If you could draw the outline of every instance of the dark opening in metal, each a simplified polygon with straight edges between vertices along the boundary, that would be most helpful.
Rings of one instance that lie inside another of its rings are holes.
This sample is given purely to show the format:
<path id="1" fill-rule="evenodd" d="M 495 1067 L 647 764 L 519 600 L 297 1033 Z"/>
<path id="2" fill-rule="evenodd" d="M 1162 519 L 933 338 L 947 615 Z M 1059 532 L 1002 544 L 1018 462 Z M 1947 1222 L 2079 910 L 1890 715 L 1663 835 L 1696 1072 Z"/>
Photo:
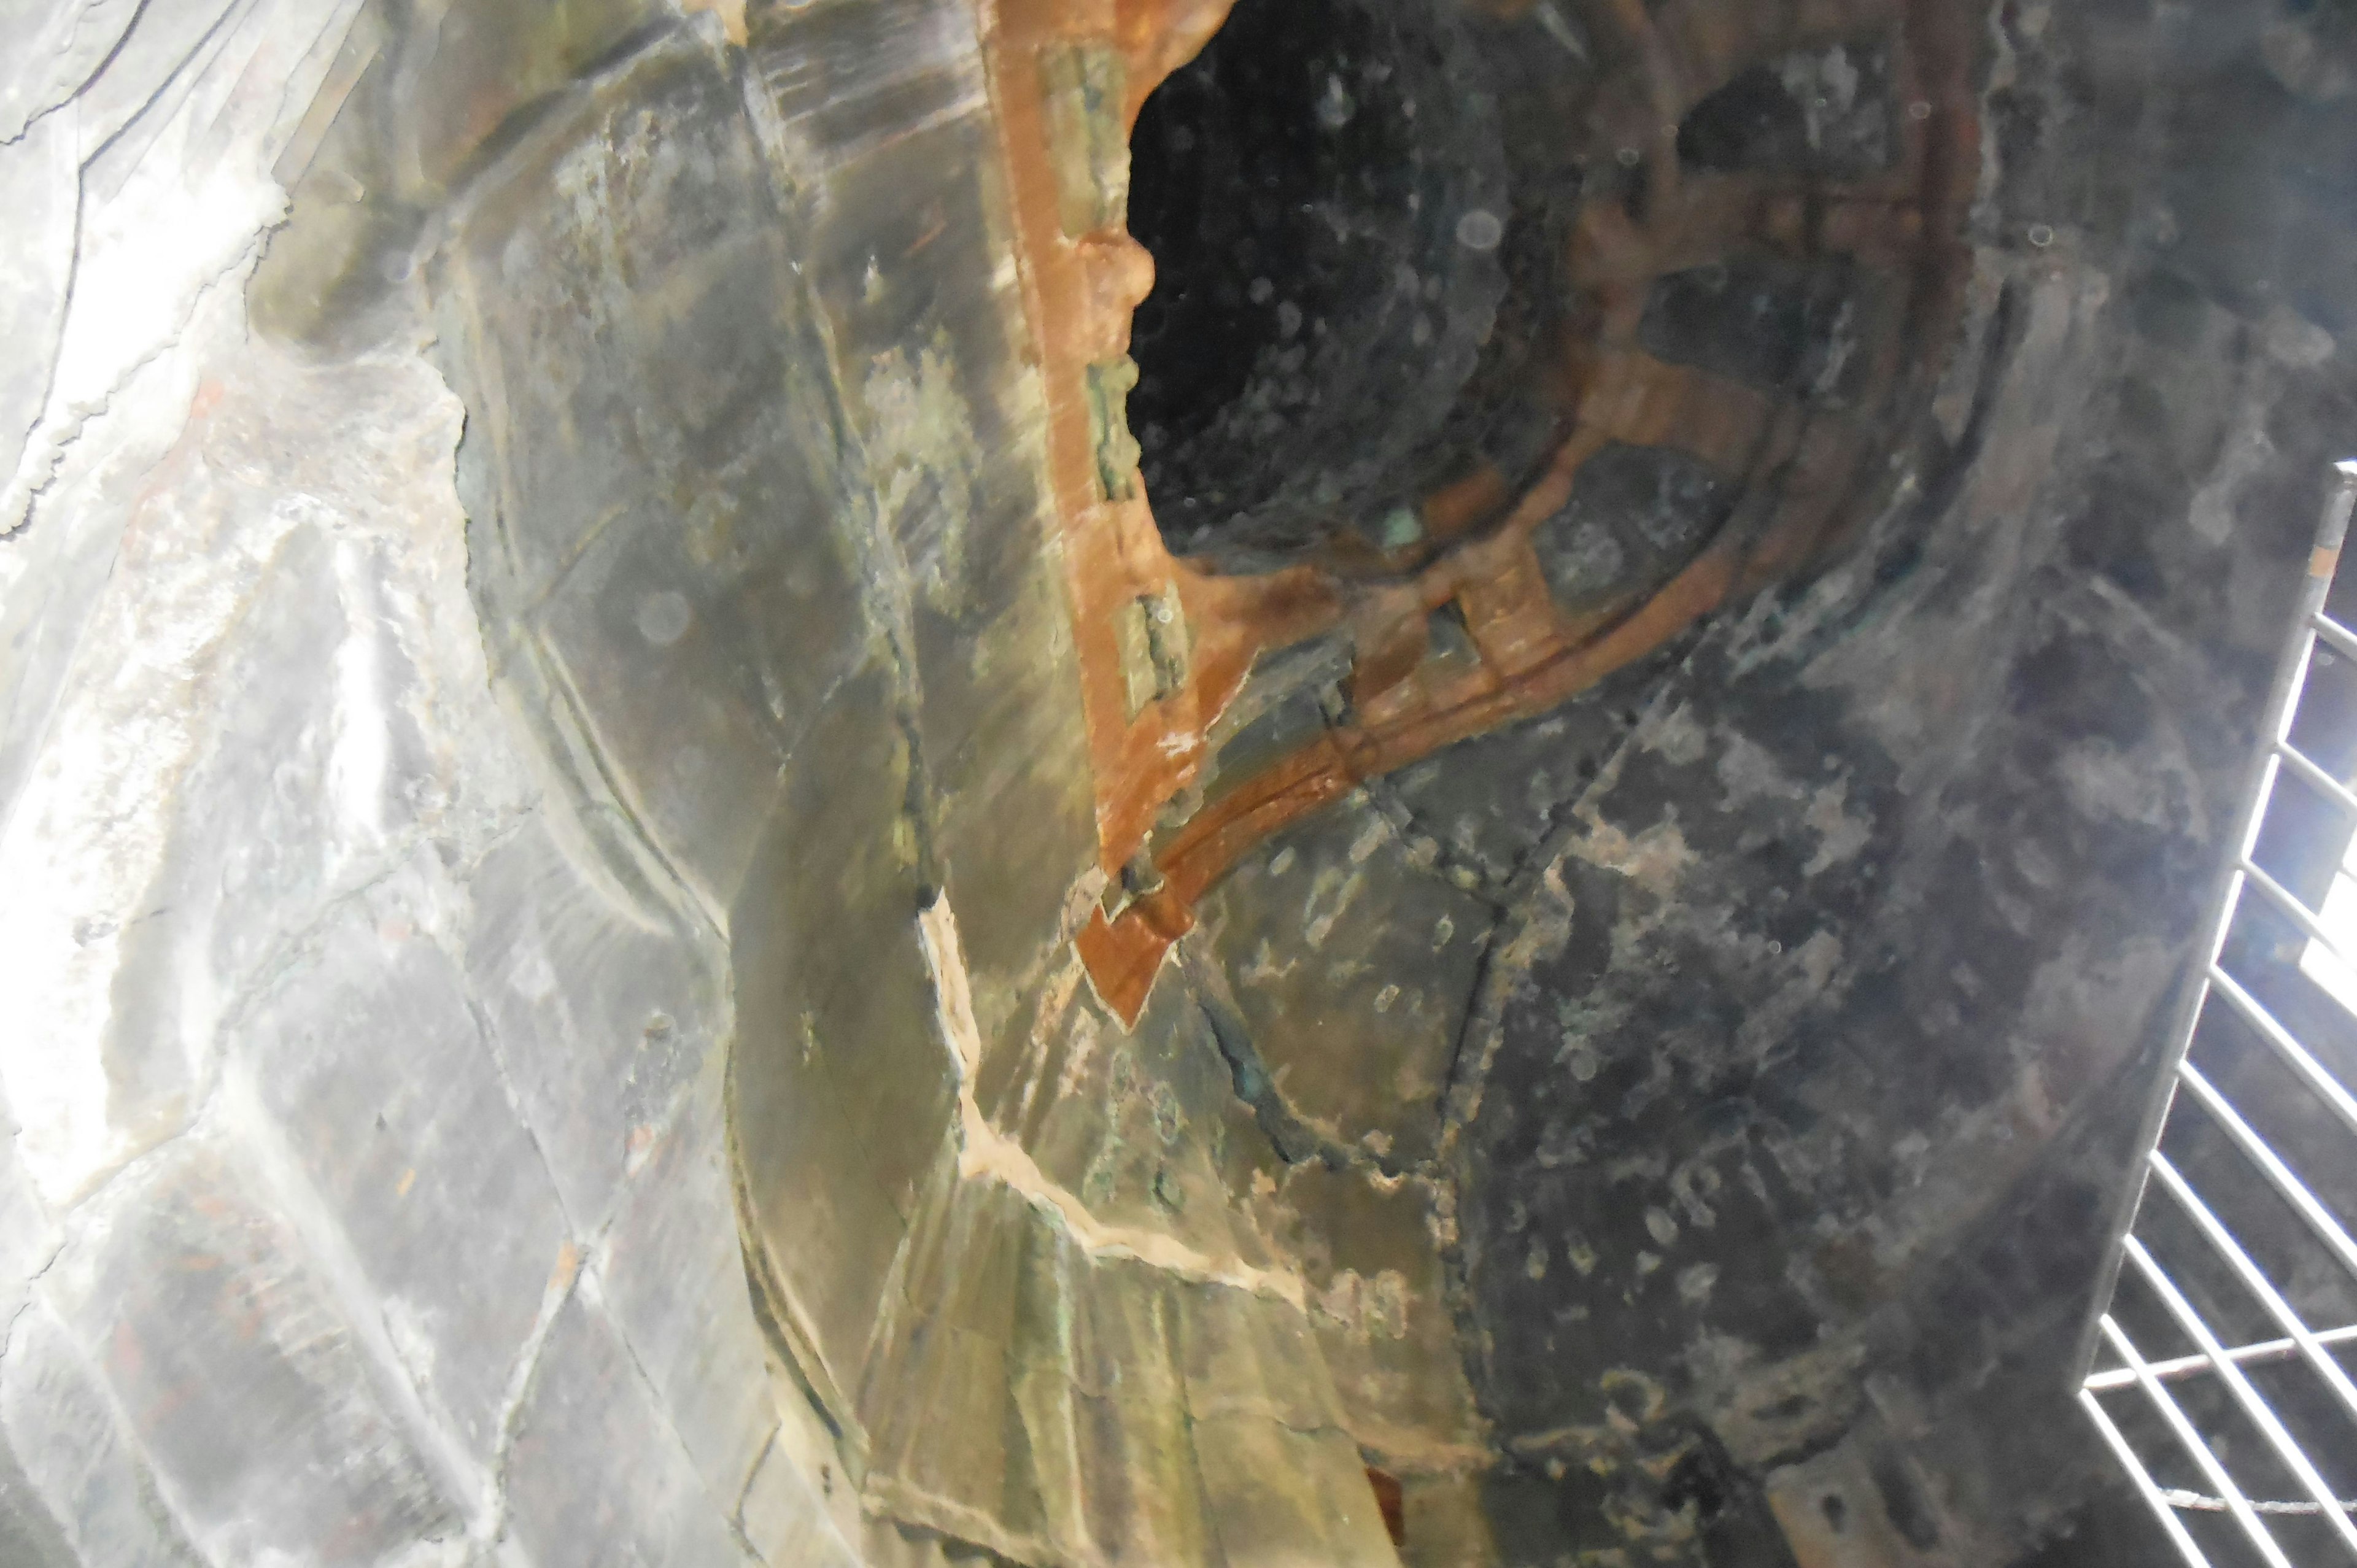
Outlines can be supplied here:
<path id="1" fill-rule="evenodd" d="M 1452 6 L 1424 0 L 1241 0 L 1220 35 L 1147 101 L 1133 136 L 1130 229 L 1157 258 L 1158 286 L 1136 314 L 1133 350 L 1142 373 L 1128 410 L 1157 520 L 1175 550 L 1246 570 L 1279 564 L 1352 526 L 1368 532 L 1423 477 L 1417 453 L 1441 435 L 1490 338 L 1507 281 L 1503 257 L 1512 216 L 1490 54 Z"/>

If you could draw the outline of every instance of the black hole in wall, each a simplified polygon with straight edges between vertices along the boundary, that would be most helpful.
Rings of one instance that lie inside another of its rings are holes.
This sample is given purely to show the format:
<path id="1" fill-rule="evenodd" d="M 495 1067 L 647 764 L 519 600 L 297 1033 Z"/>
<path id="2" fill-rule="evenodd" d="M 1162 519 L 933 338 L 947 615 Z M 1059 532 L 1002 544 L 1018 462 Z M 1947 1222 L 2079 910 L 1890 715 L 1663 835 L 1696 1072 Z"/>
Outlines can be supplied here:
<path id="1" fill-rule="evenodd" d="M 1680 1460 L 1668 1476 L 1664 1489 L 1664 1500 L 1673 1508 L 1692 1504 L 1702 1520 L 1710 1520 L 1724 1511 L 1730 1502 L 1728 1478 L 1722 1465 L 1715 1462 L 1716 1456 L 1699 1450 Z"/>
<path id="2" fill-rule="evenodd" d="M 1142 375 L 1128 408 L 1156 516 L 1175 549 L 1250 569 L 1273 564 L 1398 502 L 1402 460 L 1439 431 L 1479 360 L 1506 285 L 1500 258 L 1512 216 L 1490 71 L 1457 6 L 1430 0 L 1240 0 L 1221 33 L 1147 101 L 1134 133 L 1129 228 L 1157 258 L 1157 288 L 1136 314 L 1132 348 Z"/>
<path id="3" fill-rule="evenodd" d="M 1134 428 L 1151 433 L 1157 451 L 1197 433 L 1243 390 L 1265 350 L 1328 330 L 1333 285 L 1350 261 L 1326 231 L 1318 207 L 1340 194 L 1394 201 L 1404 154 L 1391 116 L 1360 113 L 1345 82 L 1348 61 L 1371 52 L 1367 18 L 1353 8 L 1324 0 L 1244 2 L 1200 57 L 1148 99 L 1134 134 L 1129 226 L 1157 260 L 1157 287 L 1136 313 L 1133 350 L 1143 374 L 1131 403 Z"/>
<path id="4" fill-rule="evenodd" d="M 1756 1479 L 1737 1466 L 1715 1435 L 1702 1431 L 1692 1448 L 1672 1467 L 1664 1481 L 1663 1502 L 1673 1509 L 1692 1507 L 1704 1563 L 1733 1568 L 1799 1568 Z"/>

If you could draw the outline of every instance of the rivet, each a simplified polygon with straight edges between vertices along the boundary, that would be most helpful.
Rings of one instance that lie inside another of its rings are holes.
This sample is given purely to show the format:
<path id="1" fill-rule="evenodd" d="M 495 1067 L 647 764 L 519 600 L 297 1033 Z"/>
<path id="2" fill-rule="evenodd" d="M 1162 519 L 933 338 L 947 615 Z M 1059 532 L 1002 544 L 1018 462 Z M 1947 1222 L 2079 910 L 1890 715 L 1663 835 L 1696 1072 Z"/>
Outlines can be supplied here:
<path id="1" fill-rule="evenodd" d="M 1474 252 L 1486 252 L 1495 249 L 1502 238 L 1503 224 L 1495 214 L 1484 209 L 1469 209 L 1461 218 L 1456 227 L 1456 237 L 1460 244 Z"/>

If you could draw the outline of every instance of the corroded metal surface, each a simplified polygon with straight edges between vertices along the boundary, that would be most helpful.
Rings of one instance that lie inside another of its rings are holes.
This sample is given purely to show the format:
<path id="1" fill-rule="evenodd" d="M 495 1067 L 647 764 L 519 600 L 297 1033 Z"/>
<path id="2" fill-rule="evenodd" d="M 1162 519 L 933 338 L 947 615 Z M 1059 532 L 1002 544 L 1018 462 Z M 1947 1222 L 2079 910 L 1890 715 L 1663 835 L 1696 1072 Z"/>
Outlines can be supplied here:
<path id="1" fill-rule="evenodd" d="M 1119 403 L 1129 384 L 1129 315 L 1153 285 L 1153 262 L 1125 230 L 1127 131 L 1152 89 L 1203 44 L 1225 10 L 1221 5 L 1002 5 L 990 50 L 1031 306 L 1039 333 L 1069 579 L 1092 741 L 1103 870 L 1125 881 L 1078 938 L 1092 980 L 1117 1014 L 1134 1019 L 1201 894 L 1256 843 L 1359 786 L 1458 741 L 1550 709 L 1651 651 L 1730 600 L 1820 560 L 1877 490 L 1876 455 L 1928 390 L 1954 325 L 1966 264 L 1960 232 L 1979 156 L 1966 20 L 1941 0 L 1834 0 L 1775 6 L 1684 0 L 1658 9 L 1618 0 L 1585 8 L 1587 28 L 1614 64 L 1575 136 L 1592 172 L 1560 271 L 1566 328 L 1534 361 L 1564 434 L 1534 478 L 1520 485 L 1480 453 L 1417 505 L 1409 540 L 1371 552 L 1343 543 L 1268 575 L 1225 575 L 1170 554 L 1156 527 Z M 1866 38 L 1886 51 L 1893 145 L 1880 167 L 1702 167 L 1681 142 L 1699 107 L 1747 72 L 1802 50 Z M 1809 386 L 1775 386 L 1664 354 L 1648 316 L 1666 286 L 1747 258 L 1852 272 L 1850 340 Z M 1551 580 L 1538 536 L 1571 505 L 1582 470 L 1613 446 L 1683 449 L 1738 497 L 1715 531 L 1665 577 L 1582 599 Z M 1355 650 L 1344 720 L 1174 823 L 1165 812 L 1202 773 L 1210 732 L 1262 653 L 1340 628 Z M 1470 654 L 1435 651 L 1431 620 L 1445 610 L 1462 621 Z M 1182 656 L 1139 659 L 1138 621 Z"/>

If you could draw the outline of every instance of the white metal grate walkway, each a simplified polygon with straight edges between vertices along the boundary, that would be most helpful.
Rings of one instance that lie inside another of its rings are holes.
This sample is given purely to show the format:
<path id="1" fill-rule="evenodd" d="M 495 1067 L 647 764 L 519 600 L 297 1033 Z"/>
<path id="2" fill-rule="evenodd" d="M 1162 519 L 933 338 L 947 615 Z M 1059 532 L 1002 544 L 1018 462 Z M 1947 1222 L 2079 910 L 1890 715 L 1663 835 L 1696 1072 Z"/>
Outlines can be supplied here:
<path id="1" fill-rule="evenodd" d="M 2294 743 L 2319 661 L 2357 660 L 2357 635 L 2326 613 L 2357 489 L 2357 462 L 2339 467 L 2305 581 L 2298 618 L 2271 690 L 2246 810 L 2178 1040 L 2174 1093 L 2141 1174 L 2146 1184 L 2095 1337 L 2078 1401 L 2155 1512 L 2187 1563 L 2300 1568 L 2357 1561 L 2357 1386 L 2341 1357 L 2357 1351 L 2357 1251 L 2348 1196 L 2357 1175 L 2357 1101 L 2345 1081 L 2357 1021 L 2345 1008 L 2357 972 L 2357 929 L 2328 897 L 2314 908 L 2261 862 L 2269 827 L 2300 812 L 2337 825 L 2341 844 L 2357 830 L 2357 793 Z M 2295 964 L 2247 937 L 2270 920 L 2302 950 Z M 2312 994 L 2293 994 L 2291 972 L 2321 983 Z M 2271 973 L 2230 972 L 2242 953 Z"/>

